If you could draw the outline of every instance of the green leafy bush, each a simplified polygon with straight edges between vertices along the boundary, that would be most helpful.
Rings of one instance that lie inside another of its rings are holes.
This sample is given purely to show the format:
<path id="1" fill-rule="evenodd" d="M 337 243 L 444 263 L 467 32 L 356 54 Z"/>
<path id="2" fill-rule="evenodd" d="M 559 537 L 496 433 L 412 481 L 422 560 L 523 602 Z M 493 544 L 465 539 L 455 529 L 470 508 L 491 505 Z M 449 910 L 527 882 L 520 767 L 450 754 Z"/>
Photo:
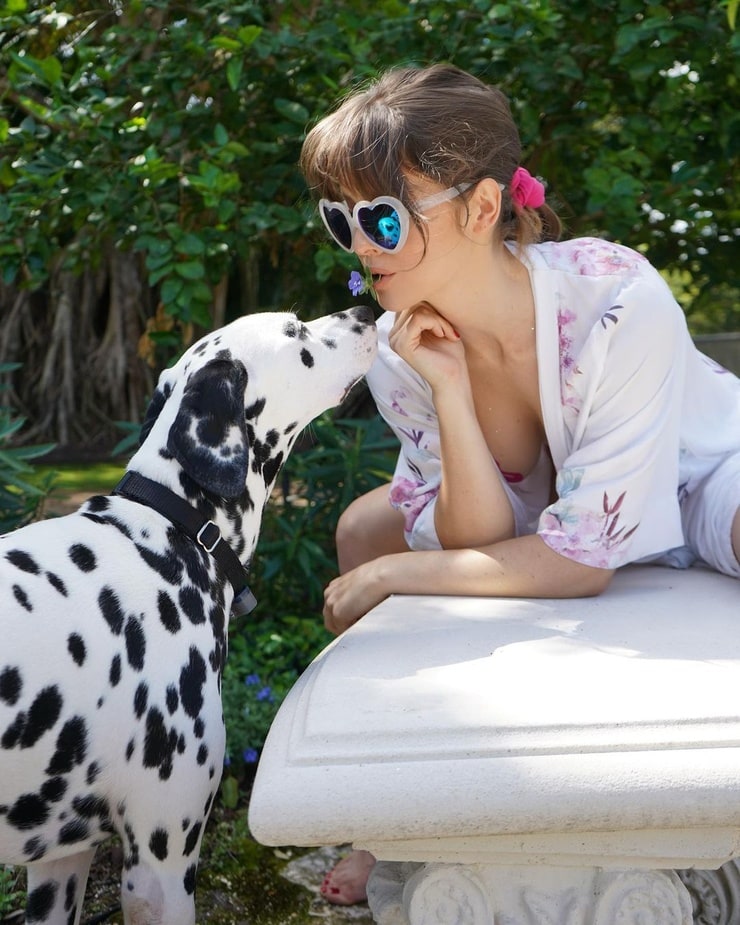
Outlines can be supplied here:
<path id="1" fill-rule="evenodd" d="M 25 890 L 23 886 L 23 868 L 0 865 L 0 921 L 6 915 L 22 906 L 25 895 Z"/>
<path id="2" fill-rule="evenodd" d="M 227 734 L 227 772 L 222 793 L 226 804 L 235 805 L 243 776 L 256 762 L 275 712 L 299 674 L 332 638 L 324 628 L 321 616 L 324 586 L 338 573 L 333 541 L 338 517 L 352 499 L 389 479 L 394 464 L 396 444 L 380 418 L 334 421 L 328 414 L 313 423 L 315 444 L 293 453 L 285 467 L 282 488 L 266 508 L 251 583 L 259 603 L 256 611 L 232 630 L 222 692 Z"/>
<path id="3" fill-rule="evenodd" d="M 0 406 L 0 533 L 9 532 L 29 522 L 37 515 L 53 481 L 53 472 L 41 478 L 35 477 L 32 461 L 52 450 L 52 444 L 34 446 L 12 447 L 11 443 L 25 423 L 25 419 L 16 416 L 12 409 Z M 0 375 L 18 368 L 19 364 L 0 363 Z"/>

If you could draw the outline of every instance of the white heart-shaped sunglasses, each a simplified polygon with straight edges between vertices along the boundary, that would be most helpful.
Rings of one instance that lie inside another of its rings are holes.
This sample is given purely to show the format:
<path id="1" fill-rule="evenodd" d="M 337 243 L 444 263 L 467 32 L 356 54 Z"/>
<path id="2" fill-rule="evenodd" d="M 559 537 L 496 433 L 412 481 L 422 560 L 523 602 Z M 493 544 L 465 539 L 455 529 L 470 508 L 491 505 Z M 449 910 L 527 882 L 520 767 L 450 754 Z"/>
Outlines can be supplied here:
<path id="1" fill-rule="evenodd" d="M 399 251 L 407 240 L 411 220 L 408 210 L 398 198 L 391 196 L 379 196 L 370 201 L 363 200 L 356 203 L 351 212 L 346 202 L 332 201 L 325 199 L 319 200 L 319 212 L 323 222 L 334 241 L 347 252 L 353 252 L 353 239 L 355 230 L 373 246 L 389 252 Z M 418 201 L 416 207 L 419 212 L 453 199 L 469 188 L 470 184 L 462 184 L 458 187 L 452 187 Z"/>

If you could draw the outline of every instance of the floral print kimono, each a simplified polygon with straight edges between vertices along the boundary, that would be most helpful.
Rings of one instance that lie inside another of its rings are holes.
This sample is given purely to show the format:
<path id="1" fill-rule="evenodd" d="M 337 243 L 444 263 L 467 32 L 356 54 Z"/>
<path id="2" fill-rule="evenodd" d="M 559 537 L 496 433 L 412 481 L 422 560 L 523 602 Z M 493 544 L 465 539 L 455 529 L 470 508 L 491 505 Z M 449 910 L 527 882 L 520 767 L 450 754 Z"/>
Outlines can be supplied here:
<path id="1" fill-rule="evenodd" d="M 740 462 L 740 380 L 695 349 L 688 333 L 683 312 L 658 272 L 637 252 L 599 239 L 587 238 L 529 246 L 521 256 L 530 274 L 535 303 L 540 397 L 547 442 L 533 473 L 501 473 L 516 516 L 517 534 L 536 532 L 554 551 L 587 565 L 612 569 L 636 560 L 654 559 L 673 549 L 673 564 L 688 565 L 694 556 L 686 546 L 682 521 L 683 503 L 724 460 L 734 457 Z M 401 448 L 390 491 L 391 504 L 405 515 L 405 538 L 412 549 L 440 548 L 434 525 L 434 509 L 441 479 L 439 427 L 428 384 L 388 346 L 388 332 L 395 316 L 387 312 L 379 321 L 380 353 L 367 379 L 379 410 L 400 441 Z M 554 466 L 556 500 L 550 502 Z M 740 486 L 733 485 L 735 499 L 740 495 Z"/>

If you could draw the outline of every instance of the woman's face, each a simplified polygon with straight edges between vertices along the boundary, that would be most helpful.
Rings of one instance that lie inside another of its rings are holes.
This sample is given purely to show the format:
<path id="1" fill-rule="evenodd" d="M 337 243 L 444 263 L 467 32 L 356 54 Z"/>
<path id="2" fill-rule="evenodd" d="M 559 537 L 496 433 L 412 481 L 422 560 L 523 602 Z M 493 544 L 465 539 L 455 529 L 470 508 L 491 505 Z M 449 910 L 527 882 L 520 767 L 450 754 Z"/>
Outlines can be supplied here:
<path id="1" fill-rule="evenodd" d="M 456 198 L 424 210 L 427 241 L 415 223 L 411 220 L 407 241 L 397 254 L 372 245 L 362 234 L 354 233 L 353 249 L 362 263 L 373 275 L 373 286 L 378 302 L 386 311 L 399 312 L 424 300 L 438 306 L 445 289 L 453 287 L 459 271 L 458 253 L 467 241 L 461 222 L 465 215 L 460 200 Z M 427 180 L 409 180 L 409 187 L 413 200 L 419 201 L 440 191 L 442 187 Z M 359 198 L 346 197 L 350 209 Z"/>

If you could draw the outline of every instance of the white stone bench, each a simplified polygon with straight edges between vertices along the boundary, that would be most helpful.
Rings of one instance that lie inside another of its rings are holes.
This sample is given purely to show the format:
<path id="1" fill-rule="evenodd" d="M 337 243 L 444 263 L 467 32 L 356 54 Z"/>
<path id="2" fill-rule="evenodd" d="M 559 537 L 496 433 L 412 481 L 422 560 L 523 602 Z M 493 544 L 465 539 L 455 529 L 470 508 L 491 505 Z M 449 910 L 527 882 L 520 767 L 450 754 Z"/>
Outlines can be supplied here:
<path id="1" fill-rule="evenodd" d="M 528 600 L 398 595 L 387 600 L 330 645 L 308 668 L 282 706 L 265 745 L 250 804 L 250 827 L 257 840 L 268 845 L 317 846 L 350 842 L 379 858 L 368 888 L 375 922 L 391 925 L 689 925 L 693 918 L 717 925 L 740 921 L 738 866 L 725 863 L 740 855 L 740 583 L 697 567 L 686 572 L 647 566 L 622 569 L 604 596 L 577 600 Z"/>

